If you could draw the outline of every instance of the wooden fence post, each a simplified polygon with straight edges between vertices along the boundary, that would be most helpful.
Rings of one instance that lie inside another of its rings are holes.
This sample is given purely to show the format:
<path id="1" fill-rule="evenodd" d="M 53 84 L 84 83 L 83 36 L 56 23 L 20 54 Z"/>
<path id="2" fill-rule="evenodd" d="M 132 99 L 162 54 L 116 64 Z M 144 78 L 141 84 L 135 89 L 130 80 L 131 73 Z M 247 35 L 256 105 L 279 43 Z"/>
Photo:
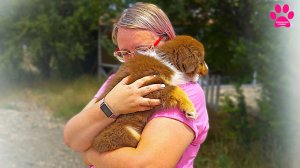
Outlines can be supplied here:
<path id="1" fill-rule="evenodd" d="M 210 75 L 208 74 L 205 80 L 206 80 L 206 83 L 205 88 L 206 86 L 205 91 L 205 96 L 208 101 L 208 97 L 209 93 L 208 95 L 209 91 L 210 79 Z"/>
<path id="2" fill-rule="evenodd" d="M 221 76 L 219 75 L 217 76 L 217 80 L 216 85 L 217 83 L 216 96 L 215 103 L 216 111 L 218 111 L 219 106 L 219 102 L 220 90 L 221 80 Z"/>
<path id="3" fill-rule="evenodd" d="M 206 103 L 208 105 L 214 109 L 216 111 L 218 110 L 219 106 L 220 90 L 221 80 L 221 76 L 219 75 L 208 75 L 204 78 L 201 78 L 198 82 L 201 86 L 205 93 Z"/>
<path id="4" fill-rule="evenodd" d="M 210 99 L 209 103 L 213 106 L 214 106 L 214 92 L 215 88 L 214 90 L 215 86 L 215 75 L 213 75 L 212 77 L 211 75 L 211 79 L 210 88 L 211 88 L 210 93 L 211 97 L 210 95 Z"/>

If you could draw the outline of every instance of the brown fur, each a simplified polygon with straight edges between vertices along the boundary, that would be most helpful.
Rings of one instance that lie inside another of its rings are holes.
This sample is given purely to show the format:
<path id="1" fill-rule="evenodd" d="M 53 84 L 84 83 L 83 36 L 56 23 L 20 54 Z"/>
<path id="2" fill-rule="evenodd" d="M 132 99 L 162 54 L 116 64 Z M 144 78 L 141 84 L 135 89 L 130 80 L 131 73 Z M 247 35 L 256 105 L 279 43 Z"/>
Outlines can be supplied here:
<path id="1" fill-rule="evenodd" d="M 175 40 L 168 41 L 168 45 L 164 45 L 159 48 L 159 49 L 163 54 L 164 57 L 172 62 L 175 67 L 179 70 L 186 73 L 190 77 L 194 76 L 199 73 L 199 69 L 201 65 L 205 63 L 204 60 L 204 48 L 202 44 L 200 42 L 193 38 L 189 36 L 177 36 Z"/>
<path id="2" fill-rule="evenodd" d="M 109 83 L 103 94 L 99 97 L 98 101 L 103 98 L 126 76 L 130 75 L 129 84 L 145 76 L 152 75 L 156 75 L 158 76 L 144 84 L 144 86 L 151 84 L 166 84 L 165 88 L 161 90 L 153 92 L 144 97 L 150 98 L 161 99 L 162 105 L 151 110 L 124 115 L 120 115 L 116 120 L 116 121 L 104 129 L 93 141 L 92 148 L 96 149 L 99 152 L 103 152 L 125 147 L 136 147 L 140 138 L 134 135 L 126 128 L 131 127 L 140 135 L 149 118 L 153 112 L 161 108 L 168 108 L 177 107 L 187 114 L 192 115 L 196 114 L 194 107 L 187 95 L 180 87 L 171 85 L 171 78 L 174 73 L 170 68 L 154 58 L 143 55 L 137 55 L 125 63 L 118 70 Z M 204 63 L 204 49 L 201 43 L 189 36 L 178 36 L 174 39 L 166 42 L 162 47 L 158 48 L 158 53 L 165 59 L 175 66 L 178 70 L 183 72 L 192 77 L 203 72 L 202 68 Z"/>

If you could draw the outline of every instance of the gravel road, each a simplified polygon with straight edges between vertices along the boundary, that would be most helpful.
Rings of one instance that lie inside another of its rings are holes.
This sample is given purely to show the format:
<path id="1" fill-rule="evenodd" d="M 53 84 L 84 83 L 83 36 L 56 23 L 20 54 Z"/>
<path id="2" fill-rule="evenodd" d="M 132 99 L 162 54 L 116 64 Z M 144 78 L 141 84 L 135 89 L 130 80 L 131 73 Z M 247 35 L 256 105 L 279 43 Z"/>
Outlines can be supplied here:
<path id="1" fill-rule="evenodd" d="M 0 107 L 0 167 L 3 168 L 82 168 L 86 167 L 82 162 L 80 156 L 65 146 L 63 142 L 63 127 L 64 123 L 52 117 L 49 113 L 33 108 L 22 109 L 24 108 Z"/>

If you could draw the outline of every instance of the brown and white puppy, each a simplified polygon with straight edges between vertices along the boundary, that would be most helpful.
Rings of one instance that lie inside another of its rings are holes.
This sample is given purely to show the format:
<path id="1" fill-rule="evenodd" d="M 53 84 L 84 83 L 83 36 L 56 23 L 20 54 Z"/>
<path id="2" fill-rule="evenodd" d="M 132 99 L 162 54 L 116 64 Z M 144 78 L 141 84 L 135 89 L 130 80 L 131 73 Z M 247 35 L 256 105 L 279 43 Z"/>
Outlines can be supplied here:
<path id="1" fill-rule="evenodd" d="M 99 152 L 109 151 L 123 147 L 136 147 L 139 141 L 143 129 L 146 124 L 148 119 L 153 113 L 155 111 L 161 108 L 170 108 L 177 107 L 185 113 L 187 118 L 194 119 L 198 116 L 197 115 L 194 107 L 187 95 L 178 85 L 192 81 L 197 82 L 199 78 L 199 75 L 205 75 L 207 72 L 207 68 L 204 59 L 204 47 L 199 41 L 189 36 L 177 36 L 176 38 L 168 41 L 162 46 L 155 50 L 149 53 L 139 54 L 123 64 L 109 82 L 106 89 L 103 94 L 99 97 L 98 101 L 106 96 L 108 92 L 112 90 L 124 77 L 130 75 L 129 84 L 145 76 L 152 75 L 158 75 L 154 78 L 143 85 L 145 86 L 151 84 L 166 84 L 165 88 L 161 90 L 153 92 L 144 97 L 150 98 L 161 99 L 162 104 L 160 106 L 148 111 L 138 112 L 119 116 L 116 121 L 104 129 L 93 141 L 92 148 L 96 149 Z"/>

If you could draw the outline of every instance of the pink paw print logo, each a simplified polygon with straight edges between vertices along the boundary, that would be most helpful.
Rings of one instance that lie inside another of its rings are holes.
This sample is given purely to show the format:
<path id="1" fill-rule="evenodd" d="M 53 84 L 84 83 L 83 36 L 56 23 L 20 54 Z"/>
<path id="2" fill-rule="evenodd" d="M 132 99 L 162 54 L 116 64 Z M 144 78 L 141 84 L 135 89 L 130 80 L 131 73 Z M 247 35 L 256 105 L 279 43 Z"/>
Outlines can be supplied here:
<path id="1" fill-rule="evenodd" d="M 274 27 L 277 28 L 284 26 L 288 28 L 291 26 L 290 20 L 293 19 L 294 15 L 294 12 L 292 11 L 290 11 L 289 6 L 288 4 L 284 4 L 282 8 L 280 5 L 281 4 L 276 4 L 274 8 L 276 10 L 270 12 L 270 18 L 275 21 L 274 23 Z"/>

